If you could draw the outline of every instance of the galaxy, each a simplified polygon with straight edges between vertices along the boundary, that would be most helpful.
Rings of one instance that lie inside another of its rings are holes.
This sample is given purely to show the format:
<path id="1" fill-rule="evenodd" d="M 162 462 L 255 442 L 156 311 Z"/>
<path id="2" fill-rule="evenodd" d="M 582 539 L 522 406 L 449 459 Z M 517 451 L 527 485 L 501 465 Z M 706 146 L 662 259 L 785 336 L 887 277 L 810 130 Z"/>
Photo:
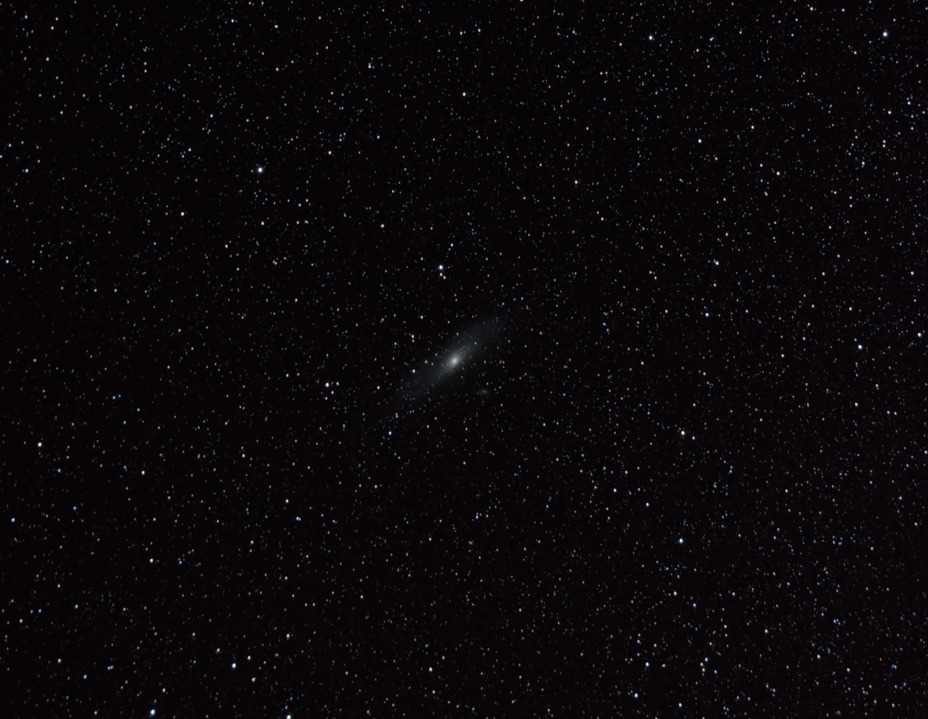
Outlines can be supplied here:
<path id="1" fill-rule="evenodd" d="M 928 717 L 928 13 L 923 3 L 695 2 L 356 2 L 86 3 L 0 3 L 3 66 L 0 219 L 0 717 L 164 717 L 304 719 L 311 717 Z"/>
<path id="2" fill-rule="evenodd" d="M 477 371 L 484 366 L 488 352 L 494 349 L 494 345 L 506 326 L 506 322 L 501 317 L 488 317 L 468 324 L 450 333 L 450 339 L 446 340 L 442 348 L 417 364 L 400 388 L 400 397 L 409 401 L 419 400 L 428 393 L 436 391 L 458 374 L 465 371 Z"/>

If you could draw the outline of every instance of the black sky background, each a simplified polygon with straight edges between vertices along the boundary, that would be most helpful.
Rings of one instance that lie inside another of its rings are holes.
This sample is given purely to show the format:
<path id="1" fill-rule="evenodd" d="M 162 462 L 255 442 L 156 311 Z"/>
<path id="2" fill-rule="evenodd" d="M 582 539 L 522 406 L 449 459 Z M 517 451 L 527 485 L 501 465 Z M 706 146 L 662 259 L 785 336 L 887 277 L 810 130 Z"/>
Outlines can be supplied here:
<path id="1" fill-rule="evenodd" d="M 0 3 L 2 127 L 0 206 L 0 537 L 0 704 L 4 716 L 922 716 L 928 701 L 926 598 L 926 192 L 928 19 L 918 3 L 697 3 L 410 3 L 322 5 L 207 2 L 131 9 L 91 3 Z M 419 393 L 403 392 L 453 351 L 472 327 L 493 327 L 480 350 Z"/>

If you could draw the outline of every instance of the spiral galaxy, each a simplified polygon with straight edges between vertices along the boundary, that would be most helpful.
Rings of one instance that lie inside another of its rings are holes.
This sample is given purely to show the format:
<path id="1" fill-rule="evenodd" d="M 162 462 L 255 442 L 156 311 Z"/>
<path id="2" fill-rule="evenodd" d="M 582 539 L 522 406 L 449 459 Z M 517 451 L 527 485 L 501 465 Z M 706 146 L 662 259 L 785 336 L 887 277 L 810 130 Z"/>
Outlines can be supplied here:
<path id="1" fill-rule="evenodd" d="M 463 372 L 477 360 L 481 358 L 497 339 L 503 327 L 503 321 L 496 316 L 475 321 L 452 334 L 441 349 L 428 358 L 421 361 L 412 371 L 400 389 L 400 396 L 406 400 L 418 399 L 441 387 L 453 377 Z"/>

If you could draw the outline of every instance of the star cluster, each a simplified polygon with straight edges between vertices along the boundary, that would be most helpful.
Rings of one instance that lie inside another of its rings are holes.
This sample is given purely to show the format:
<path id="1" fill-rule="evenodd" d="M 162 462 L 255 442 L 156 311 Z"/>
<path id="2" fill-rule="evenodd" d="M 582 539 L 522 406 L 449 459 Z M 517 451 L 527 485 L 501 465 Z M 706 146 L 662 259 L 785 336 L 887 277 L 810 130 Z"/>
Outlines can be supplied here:
<path id="1" fill-rule="evenodd" d="M 460 716 L 786 717 L 923 716 L 928 702 L 926 580 L 928 477 L 927 14 L 917 3 L 580 3 L 564 3 L 192 3 L 184 4 L 0 3 L 4 66 L 0 262 L 0 528 L 0 715 L 165 717 Z"/>

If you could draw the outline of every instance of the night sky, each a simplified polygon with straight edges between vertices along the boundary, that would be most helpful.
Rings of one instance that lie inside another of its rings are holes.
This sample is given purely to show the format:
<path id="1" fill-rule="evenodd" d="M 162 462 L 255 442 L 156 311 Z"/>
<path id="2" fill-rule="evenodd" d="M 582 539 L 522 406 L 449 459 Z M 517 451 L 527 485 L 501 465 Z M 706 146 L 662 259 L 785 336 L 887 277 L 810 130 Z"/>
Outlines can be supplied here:
<path id="1" fill-rule="evenodd" d="M 95 4 L 0 2 L 0 714 L 4 717 L 925 717 L 928 704 L 928 11 L 922 3 L 697 2 L 346 2 L 341 5 L 253 2 Z"/>

